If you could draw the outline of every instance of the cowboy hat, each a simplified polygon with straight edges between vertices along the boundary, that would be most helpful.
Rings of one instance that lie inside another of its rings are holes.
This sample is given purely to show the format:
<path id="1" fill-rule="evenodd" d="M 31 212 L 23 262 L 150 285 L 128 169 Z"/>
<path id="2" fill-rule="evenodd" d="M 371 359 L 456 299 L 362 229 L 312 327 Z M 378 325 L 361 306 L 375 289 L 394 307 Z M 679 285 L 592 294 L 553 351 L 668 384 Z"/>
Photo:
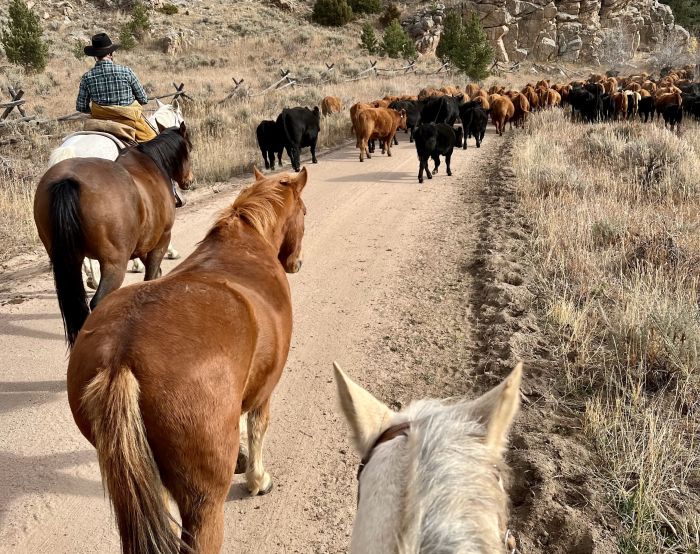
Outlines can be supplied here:
<path id="1" fill-rule="evenodd" d="M 92 37 L 91 42 L 92 42 L 91 46 L 84 47 L 84 52 L 86 56 L 101 57 L 110 54 L 121 46 L 117 44 L 113 44 L 109 36 L 105 33 L 98 33 Z"/>

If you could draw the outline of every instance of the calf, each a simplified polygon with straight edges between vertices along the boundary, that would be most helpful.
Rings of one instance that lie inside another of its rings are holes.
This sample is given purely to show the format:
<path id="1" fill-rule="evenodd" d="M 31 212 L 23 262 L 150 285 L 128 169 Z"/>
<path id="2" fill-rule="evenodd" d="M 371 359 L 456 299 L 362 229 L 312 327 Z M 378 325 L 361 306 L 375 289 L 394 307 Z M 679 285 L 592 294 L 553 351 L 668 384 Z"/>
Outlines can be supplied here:
<path id="1" fill-rule="evenodd" d="M 368 159 L 372 159 L 368 147 L 370 140 L 379 139 L 382 144 L 382 151 L 391 156 L 391 145 L 398 128 L 406 129 L 406 114 L 405 110 L 398 111 L 387 108 L 366 108 L 358 111 L 357 116 L 356 127 L 357 145 L 360 149 L 360 161 L 364 162 L 364 156 L 366 153 Z"/>
<path id="2" fill-rule="evenodd" d="M 477 107 L 473 109 L 469 126 L 464 138 L 465 146 L 466 147 L 467 136 L 475 137 L 477 149 L 479 148 L 484 138 L 488 121 L 488 115 L 487 111 L 480 107 Z"/>
<path id="3" fill-rule="evenodd" d="M 341 99 L 335 96 L 327 96 L 322 99 L 321 105 L 321 109 L 323 116 L 327 116 L 332 114 L 341 112 L 342 108 L 342 103 Z"/>
<path id="4" fill-rule="evenodd" d="M 415 132 L 415 143 L 419 161 L 419 166 L 418 179 L 419 183 L 423 183 L 423 171 L 425 170 L 428 179 L 432 179 L 432 173 L 437 173 L 440 164 L 439 157 L 441 155 L 445 156 L 445 162 L 448 177 L 452 175 L 450 165 L 452 154 L 455 146 L 460 147 L 462 144 L 462 136 L 463 132 L 461 127 L 454 128 L 450 125 L 443 123 L 422 123 Z M 433 172 L 429 171 L 428 162 L 428 158 L 432 158 L 435 164 Z"/>
<path id="5" fill-rule="evenodd" d="M 483 111 L 481 107 L 481 98 L 470 102 L 466 102 L 459 107 L 459 115 L 462 126 L 464 138 L 463 143 L 463 149 L 467 149 L 467 136 L 469 136 L 469 132 L 474 116 L 475 111 L 477 108 Z"/>
<path id="6" fill-rule="evenodd" d="M 508 97 L 499 95 L 492 95 L 490 98 L 490 112 L 493 124 L 496 128 L 498 134 L 502 136 L 507 122 L 515 115 L 515 108 L 512 101 Z"/>
<path id="7" fill-rule="evenodd" d="M 642 118 L 645 124 L 647 123 L 651 117 L 652 121 L 654 119 L 655 107 L 655 96 L 642 97 L 638 105 L 638 112 L 641 120 Z"/>
<path id="8" fill-rule="evenodd" d="M 320 126 L 320 112 L 317 106 L 313 110 L 303 107 L 285 108 L 278 117 L 276 123 L 277 129 L 295 171 L 300 172 L 300 156 L 301 148 L 310 147 L 313 164 L 317 163 L 316 152 L 316 147 Z"/>
<path id="9" fill-rule="evenodd" d="M 282 166 L 282 154 L 284 146 L 277 128 L 276 122 L 271 120 L 264 120 L 258 126 L 256 130 L 256 134 L 258 145 L 264 159 L 266 169 L 275 169 L 275 153 L 277 156 L 280 166 Z"/>
<path id="10" fill-rule="evenodd" d="M 676 125 L 680 125 L 682 121 L 683 115 L 683 110 L 681 106 L 676 104 L 671 104 L 666 106 L 663 110 L 662 114 L 665 124 L 666 128 L 669 124 L 672 132 L 675 129 Z"/>

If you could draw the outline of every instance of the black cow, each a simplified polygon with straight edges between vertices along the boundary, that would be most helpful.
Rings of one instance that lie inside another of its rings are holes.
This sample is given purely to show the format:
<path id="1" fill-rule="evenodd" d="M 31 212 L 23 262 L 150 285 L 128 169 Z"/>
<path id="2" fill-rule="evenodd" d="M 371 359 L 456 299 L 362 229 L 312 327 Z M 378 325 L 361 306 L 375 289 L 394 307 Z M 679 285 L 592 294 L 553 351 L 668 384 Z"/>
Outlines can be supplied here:
<path id="1" fill-rule="evenodd" d="M 645 124 L 649 121 L 650 115 L 653 122 L 656 109 L 656 104 L 655 99 L 652 95 L 647 97 L 642 97 L 639 103 L 638 112 L 641 120 L 642 118 Z"/>
<path id="2" fill-rule="evenodd" d="M 470 131 L 475 112 L 478 109 L 484 112 L 484 118 L 487 115 L 481 107 L 481 100 L 476 100 L 474 101 L 466 102 L 459 106 L 459 116 L 462 126 L 464 138 L 463 143 L 463 149 L 467 149 L 467 139 L 470 135 Z M 480 146 L 481 139 L 483 138 L 483 134 L 477 133 L 477 144 Z M 485 133 L 485 124 L 483 133 Z"/>
<path id="3" fill-rule="evenodd" d="M 416 148 L 419 160 L 419 168 L 418 179 L 419 183 L 423 183 L 423 170 L 425 170 L 428 179 L 432 179 L 432 174 L 428 166 L 428 159 L 432 158 L 435 164 L 433 173 L 437 173 L 440 164 L 439 155 L 445 156 L 445 162 L 448 176 L 452 175 L 450 166 L 451 158 L 454 148 L 462 145 L 462 127 L 455 128 L 445 123 L 423 123 L 416 130 L 414 134 Z"/>
<path id="4" fill-rule="evenodd" d="M 277 156 L 280 166 L 282 166 L 282 154 L 284 147 L 279 133 L 278 132 L 276 122 L 271 120 L 263 120 L 258 126 L 256 130 L 256 135 L 258 144 L 265 162 L 265 169 L 275 169 L 275 153 Z"/>
<path id="5" fill-rule="evenodd" d="M 464 97 L 460 95 L 459 97 L 445 96 L 437 96 L 428 98 L 421 112 L 420 117 L 421 122 L 446 123 L 452 126 L 459 116 L 459 101 Z"/>
<path id="6" fill-rule="evenodd" d="M 584 120 L 588 122 L 600 121 L 604 115 L 605 109 L 603 99 L 603 95 L 596 85 L 586 85 L 585 88 L 578 87 L 571 90 L 568 100 L 572 108 L 572 120 L 578 114 Z"/>
<path id="7" fill-rule="evenodd" d="M 424 102 L 416 101 L 400 100 L 392 102 L 389 106 L 389 108 L 399 111 L 402 109 L 406 111 L 407 117 L 407 129 L 410 134 L 409 141 L 414 143 L 414 131 L 420 123 L 421 111 L 424 105 Z"/>
<path id="8" fill-rule="evenodd" d="M 665 127 L 669 125 L 672 131 L 674 130 L 676 125 L 680 125 L 682 121 L 683 117 L 683 112 L 682 107 L 676 104 L 672 104 L 665 107 L 662 113 L 665 123 Z"/>
<path id="9" fill-rule="evenodd" d="M 276 122 L 277 130 L 295 171 L 300 171 L 300 154 L 301 148 L 310 147 L 313 163 L 317 163 L 316 152 L 316 146 L 320 129 L 320 111 L 317 106 L 312 110 L 305 107 L 285 108 L 278 117 Z"/>
<path id="10" fill-rule="evenodd" d="M 684 113 L 688 116 L 693 116 L 696 120 L 700 118 L 700 95 L 696 94 L 683 94 L 683 102 L 682 104 Z"/>
<path id="11" fill-rule="evenodd" d="M 468 130 L 465 130 L 464 142 L 466 143 L 468 137 L 474 137 L 476 140 L 476 145 L 479 149 L 485 135 L 488 122 L 488 112 L 481 107 L 478 107 L 473 109 L 471 116 L 471 120 L 469 124 Z"/>

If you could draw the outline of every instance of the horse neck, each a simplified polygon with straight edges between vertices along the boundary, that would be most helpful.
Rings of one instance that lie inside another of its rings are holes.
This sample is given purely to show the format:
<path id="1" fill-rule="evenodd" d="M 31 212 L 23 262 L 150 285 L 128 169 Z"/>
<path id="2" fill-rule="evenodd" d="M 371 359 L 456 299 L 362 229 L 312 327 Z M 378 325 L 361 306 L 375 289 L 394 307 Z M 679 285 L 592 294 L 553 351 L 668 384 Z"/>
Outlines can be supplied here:
<path id="1" fill-rule="evenodd" d="M 506 498 L 493 457 L 483 444 L 483 430 L 479 424 L 465 419 L 444 407 L 431 414 L 430 401 L 425 401 L 408 408 L 413 411 L 411 431 L 407 438 L 395 439 L 376 448 L 369 463 L 362 472 L 361 492 L 352 543 L 352 552 L 395 552 L 409 554 L 428 551 L 467 554 L 505 552 L 502 535 L 506 521 Z"/>

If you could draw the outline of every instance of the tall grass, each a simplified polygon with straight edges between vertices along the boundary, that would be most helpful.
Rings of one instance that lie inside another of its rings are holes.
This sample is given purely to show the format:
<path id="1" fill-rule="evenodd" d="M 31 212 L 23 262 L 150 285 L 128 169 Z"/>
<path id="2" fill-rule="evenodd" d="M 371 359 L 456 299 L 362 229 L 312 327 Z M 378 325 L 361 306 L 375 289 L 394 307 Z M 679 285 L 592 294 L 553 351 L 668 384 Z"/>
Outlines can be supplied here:
<path id="1" fill-rule="evenodd" d="M 560 110 L 534 116 L 517 147 L 514 162 L 522 204 L 534 223 L 534 260 L 543 313 L 558 339 L 557 346 L 574 403 L 585 399 L 584 428 L 605 464 L 599 469 L 608 484 L 610 498 L 620 514 L 626 533 L 618 540 L 621 553 L 689 553 L 700 549 L 700 295 L 700 126 L 688 124 L 679 137 L 659 126 L 628 122 L 585 126 L 571 124 Z"/>

